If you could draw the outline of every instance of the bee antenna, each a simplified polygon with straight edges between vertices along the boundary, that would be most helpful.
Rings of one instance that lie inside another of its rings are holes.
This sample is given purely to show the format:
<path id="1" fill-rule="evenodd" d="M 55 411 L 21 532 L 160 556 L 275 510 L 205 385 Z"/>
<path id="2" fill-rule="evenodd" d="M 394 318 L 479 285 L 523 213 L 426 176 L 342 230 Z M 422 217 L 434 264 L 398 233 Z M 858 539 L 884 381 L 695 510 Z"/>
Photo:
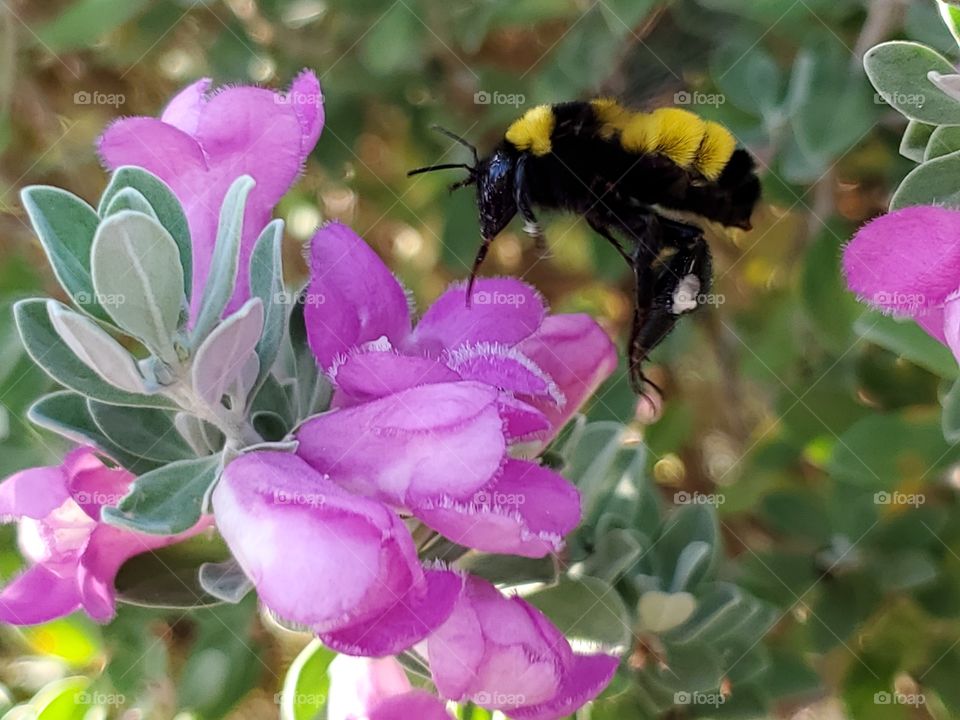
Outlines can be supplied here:
<path id="1" fill-rule="evenodd" d="M 475 146 L 451 131 L 438 125 L 432 125 L 430 128 L 444 135 L 469 149 L 472 153 L 475 164 L 479 164 L 479 159 L 478 152 Z"/>
<path id="2" fill-rule="evenodd" d="M 442 163 L 444 164 L 439 164 L 427 166 L 411 170 L 406 173 L 408 177 L 423 173 L 431 172 L 440 170 L 451 169 L 466 169 L 470 174 L 469 179 L 472 182 L 475 171 L 475 167 L 464 163 Z"/>

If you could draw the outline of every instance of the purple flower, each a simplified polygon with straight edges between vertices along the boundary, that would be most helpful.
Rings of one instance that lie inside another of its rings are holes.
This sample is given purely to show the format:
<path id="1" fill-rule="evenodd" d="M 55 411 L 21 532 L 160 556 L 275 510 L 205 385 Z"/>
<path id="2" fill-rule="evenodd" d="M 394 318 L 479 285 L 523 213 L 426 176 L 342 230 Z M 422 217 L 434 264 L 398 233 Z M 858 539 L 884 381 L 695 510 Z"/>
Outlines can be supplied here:
<path id="1" fill-rule="evenodd" d="M 915 206 L 901 209 L 874 219 L 860 229 L 844 250 L 843 268 L 849 287 L 865 302 L 885 312 L 913 319 L 931 335 L 949 346 L 960 361 L 960 222 L 960 212 L 936 206 Z"/>
<path id="2" fill-rule="evenodd" d="M 580 520 L 579 492 L 562 476 L 533 462 L 509 459 L 507 455 L 508 444 L 517 438 L 512 429 L 536 422 L 537 411 L 520 403 L 504 402 L 500 391 L 488 385 L 471 381 L 454 381 L 415 386 L 369 402 L 324 413 L 306 421 L 297 432 L 298 454 L 317 470 L 351 492 L 406 510 L 452 540 L 484 551 L 540 557 L 562 548 L 563 538 Z"/>
<path id="3" fill-rule="evenodd" d="M 588 655 L 574 653 L 565 637 L 536 609 L 520 598 L 507 598 L 486 581 L 471 576 L 467 581 L 462 595 L 449 618 L 427 641 L 427 652 L 434 682 L 441 696 L 457 701 L 469 701 L 489 709 L 501 710 L 516 720 L 554 720 L 571 714 L 602 691 L 611 680 L 618 665 L 618 658 L 603 653 Z"/>
<path id="4" fill-rule="evenodd" d="M 127 164 L 145 168 L 167 183 L 181 202 L 188 220 L 193 244 L 193 288 L 202 289 L 208 274 L 215 240 L 220 208 L 229 185 L 239 176 L 249 174 L 257 183 L 247 199 L 241 246 L 241 260 L 235 292 L 227 311 L 235 310 L 249 295 L 247 264 L 255 240 L 271 218 L 273 207 L 292 185 L 319 136 L 324 118 L 322 93 L 316 75 L 305 70 L 296 77 L 287 92 L 279 93 L 252 86 L 228 87 L 212 93 L 210 79 L 201 79 L 174 96 L 159 119 L 147 117 L 122 118 L 111 125 L 99 140 L 99 152 L 106 167 L 113 169 Z M 202 293 L 193 292 L 191 309 L 194 316 Z"/>
<path id="5" fill-rule="evenodd" d="M 461 589 L 462 579 L 454 572 L 422 569 L 410 534 L 397 514 L 382 504 L 348 492 L 292 454 L 262 451 L 243 455 L 228 465 L 212 497 L 217 526 L 237 561 L 254 584 L 263 603 L 282 618 L 306 626 L 319 635 L 326 645 L 345 653 L 380 656 L 398 653 L 426 636 L 448 616 Z"/>
<path id="6" fill-rule="evenodd" d="M 321 366 L 330 372 L 336 387 L 334 406 L 345 407 L 413 386 L 458 379 L 478 381 L 500 388 L 544 413 L 543 427 L 528 426 L 526 432 L 547 442 L 617 366 L 616 350 L 606 334 L 588 315 L 548 315 L 543 299 L 531 286 L 511 278 L 480 278 L 475 284 L 469 308 L 466 303 L 465 283 L 454 284 L 426 311 L 414 328 L 405 290 L 369 246 L 346 226 L 332 222 L 317 232 L 310 247 L 311 280 L 305 309 L 309 342 Z"/>
<path id="7" fill-rule="evenodd" d="M 370 659 L 338 655 L 329 666 L 330 686 L 327 704 L 327 720 L 408 720 L 413 717 L 422 720 L 452 720 L 442 702 L 427 692 L 413 689 L 404 669 L 395 658 Z"/>
<path id="8" fill-rule="evenodd" d="M 69 453 L 60 466 L 30 468 L 16 473 L 0 484 L 0 518 L 17 520 L 20 549 L 31 565 L 0 592 L 0 621 L 18 625 L 44 622 L 81 609 L 98 621 L 105 622 L 113 617 L 115 610 L 114 579 L 122 564 L 135 555 L 172 544 L 202 530 L 207 524 L 204 520 L 188 533 L 165 537 L 141 534 L 104 524 L 99 520 L 102 506 L 116 504 L 127 492 L 134 476 L 126 470 L 107 468 L 90 448 L 79 448 Z"/>

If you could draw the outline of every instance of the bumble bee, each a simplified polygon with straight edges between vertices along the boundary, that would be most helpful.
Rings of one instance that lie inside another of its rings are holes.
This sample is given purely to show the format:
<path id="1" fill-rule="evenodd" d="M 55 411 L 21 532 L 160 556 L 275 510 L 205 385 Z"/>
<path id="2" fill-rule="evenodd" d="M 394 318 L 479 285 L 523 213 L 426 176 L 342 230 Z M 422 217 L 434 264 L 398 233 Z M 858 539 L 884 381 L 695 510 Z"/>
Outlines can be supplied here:
<path id="1" fill-rule="evenodd" d="M 476 184 L 481 240 L 466 293 L 469 304 L 475 277 L 494 238 L 519 213 L 526 232 L 544 244 L 534 208 L 568 211 L 583 216 L 592 229 L 618 249 L 635 275 L 635 304 L 628 350 L 631 383 L 638 394 L 644 393 L 643 362 L 672 329 L 680 316 L 694 310 L 711 283 L 711 257 L 700 220 L 712 221 L 727 228 L 751 229 L 750 218 L 761 192 L 753 160 L 725 127 L 683 109 L 663 108 L 648 112 L 631 111 L 610 98 L 535 106 L 508 127 L 502 139 L 487 157 L 480 158 L 475 147 L 449 130 L 434 128 L 470 149 L 475 163 L 445 163 L 411 170 L 408 175 L 454 168 L 466 169 L 468 176 L 452 185 L 450 190 Z"/>

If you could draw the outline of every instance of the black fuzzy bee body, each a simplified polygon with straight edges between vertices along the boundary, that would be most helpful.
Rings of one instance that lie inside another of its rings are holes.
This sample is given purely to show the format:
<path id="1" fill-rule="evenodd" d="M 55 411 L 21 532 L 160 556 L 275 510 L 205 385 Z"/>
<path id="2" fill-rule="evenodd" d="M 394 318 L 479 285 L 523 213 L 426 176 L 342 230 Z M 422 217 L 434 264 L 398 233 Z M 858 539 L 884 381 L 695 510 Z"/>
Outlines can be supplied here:
<path id="1" fill-rule="evenodd" d="M 471 275 L 471 285 L 493 239 L 519 213 L 529 234 L 543 240 L 534 208 L 567 211 L 584 217 L 593 229 L 616 247 L 634 271 L 636 283 L 635 309 L 629 349 L 631 376 L 636 391 L 643 392 L 642 362 L 673 328 L 679 316 L 693 311 L 711 283 L 710 253 L 697 217 L 731 228 L 750 229 L 750 217 L 761 192 L 752 159 L 725 128 L 685 110 L 665 108 L 648 113 L 630 111 L 613 100 L 603 99 L 534 107 L 509 126 L 501 142 L 485 158 L 479 158 L 473 146 L 447 131 L 442 131 L 473 150 L 475 165 L 447 164 L 413 170 L 410 174 L 454 167 L 468 169 L 469 176 L 452 187 L 476 184 L 482 242 Z"/>

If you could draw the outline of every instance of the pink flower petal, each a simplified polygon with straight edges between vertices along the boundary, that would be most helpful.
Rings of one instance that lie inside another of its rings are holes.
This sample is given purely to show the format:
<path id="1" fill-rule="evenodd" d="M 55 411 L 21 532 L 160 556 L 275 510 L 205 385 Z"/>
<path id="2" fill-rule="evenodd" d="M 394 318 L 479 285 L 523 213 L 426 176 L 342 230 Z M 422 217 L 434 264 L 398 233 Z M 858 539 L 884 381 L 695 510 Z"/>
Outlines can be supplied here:
<path id="1" fill-rule="evenodd" d="M 125 165 L 135 165 L 144 168 L 160 178 L 171 187 L 185 206 L 190 203 L 192 198 L 186 191 L 201 185 L 200 178 L 208 169 L 203 151 L 195 139 L 181 130 L 158 119 L 144 117 L 121 118 L 108 127 L 98 141 L 98 151 L 104 165 L 112 170 Z"/>
<path id="2" fill-rule="evenodd" d="M 481 278 L 476 281 L 472 303 L 468 308 L 465 295 L 466 283 L 454 283 L 427 311 L 417 325 L 411 338 L 411 343 L 423 351 L 433 354 L 468 343 L 489 342 L 514 345 L 535 332 L 542 322 L 546 312 L 544 300 L 534 288 L 514 278 Z"/>
<path id="3" fill-rule="evenodd" d="M 932 307 L 942 304 L 957 287 L 960 279 L 960 212 L 940 207 L 915 205 L 875 218 L 860 229 L 844 250 L 843 267 L 849 287 L 864 301 L 884 311 L 901 315 L 915 316 Z"/>
<path id="4" fill-rule="evenodd" d="M 548 404 L 561 407 L 565 404 L 564 396 L 552 379 L 528 357 L 516 349 L 498 343 L 480 342 L 472 345 L 468 344 L 462 345 L 446 354 L 446 364 L 466 380 L 475 380 L 516 393 L 540 397 Z"/>
<path id="5" fill-rule="evenodd" d="M 406 694 L 411 691 L 412 686 L 402 665 L 393 657 L 388 657 L 376 659 L 340 654 L 331 661 L 328 671 L 330 682 L 326 711 L 326 720 L 351 720 L 368 715 L 371 708 L 387 698 Z"/>
<path id="6" fill-rule="evenodd" d="M 40 519 L 52 512 L 66 501 L 69 497 L 66 485 L 66 478 L 62 468 L 48 466 L 25 469 L 10 476 L 0 486 L 0 519 L 6 520 L 24 517 Z"/>
<path id="7" fill-rule="evenodd" d="M 402 652 L 426 637 L 448 618 L 463 588 L 463 578 L 455 572 L 434 570 L 425 572 L 426 584 L 422 587 L 413 587 L 401 596 L 393 597 L 391 605 L 381 614 L 345 628 L 320 634 L 321 641 L 332 649 L 345 654 L 382 657 Z"/>
<path id="8" fill-rule="evenodd" d="M 376 705 L 369 715 L 369 720 L 453 720 L 451 716 L 446 710 L 445 704 L 435 697 L 422 690 L 414 690 L 404 694 L 388 698 Z"/>
<path id="9" fill-rule="evenodd" d="M 498 406 L 505 423 L 504 434 L 508 441 L 522 441 L 538 439 L 545 437 L 552 426 L 544 413 L 531 405 L 506 393 L 501 393 L 498 399 Z"/>
<path id="10" fill-rule="evenodd" d="M 947 344 L 953 352 L 960 364 L 960 294 L 956 294 L 947 301 L 944 307 L 944 316 L 943 331 L 945 338 Z"/>
<path id="11" fill-rule="evenodd" d="M 140 165 L 161 177 L 179 198 L 187 216 L 193 244 L 193 288 L 202 288 L 209 273 L 221 203 L 232 182 L 241 175 L 250 175 L 257 182 L 247 199 L 241 243 L 241 261 L 234 295 L 226 310 L 233 311 L 249 297 L 249 257 L 256 239 L 271 217 L 274 206 L 297 177 L 319 134 L 323 121 L 322 98 L 316 77 L 311 72 L 300 73 L 286 94 L 250 86 L 231 87 L 210 95 L 208 81 L 201 80 L 185 89 L 173 99 L 160 120 L 140 117 L 120 119 L 105 132 L 98 146 L 105 165 L 112 169 L 122 165 Z M 202 292 L 193 292 L 191 312 L 195 315 Z"/>
<path id="12" fill-rule="evenodd" d="M 548 701 L 537 705 L 520 707 L 511 711 L 510 715 L 517 720 L 556 720 L 567 717 L 601 693 L 611 681 L 619 664 L 618 658 L 604 654 L 576 655 L 572 664 L 565 675 L 556 695 Z"/>
<path id="13" fill-rule="evenodd" d="M 351 492 L 399 505 L 413 504 L 445 494 L 457 498 L 467 497 L 488 483 L 500 466 L 506 449 L 496 389 L 478 383 L 459 382 L 433 384 L 409 389 L 365 404 L 322 414 L 306 421 L 296 434 L 299 445 L 298 454 L 317 470 L 330 476 L 337 484 Z"/>
<path id="14" fill-rule="evenodd" d="M 322 368 L 331 368 L 337 356 L 365 343 L 384 337 L 396 347 L 410 332 L 409 308 L 404 290 L 373 250 L 346 225 L 334 222 L 326 225 L 316 233 L 310 245 L 310 280 L 305 311 L 308 341 Z"/>
<path id="15" fill-rule="evenodd" d="M 552 425 L 554 437 L 596 390 L 616 369 L 618 360 L 616 348 L 606 333 L 592 318 L 584 314 L 548 316 L 534 335 L 520 343 L 517 349 L 528 357 L 552 379 L 567 400 L 563 407 L 537 398 L 527 398 L 528 402 L 542 411 Z M 551 438 L 544 438 L 544 445 Z"/>
<path id="16" fill-rule="evenodd" d="M 56 568 L 50 565 L 35 565 L 16 577 L 0 591 L 0 621 L 10 624 L 27 625 L 45 622 L 68 614 L 80 608 L 80 595 L 75 578 L 71 572 L 71 564 L 68 559 L 64 568 Z"/>
<path id="17" fill-rule="evenodd" d="M 580 495 L 574 486 L 559 474 L 530 462 L 510 459 L 496 481 L 478 492 L 469 500 L 461 502 L 444 499 L 412 508 L 413 514 L 429 526 L 457 544 L 486 552 L 534 557 L 542 557 L 562 549 L 564 537 L 575 528 L 580 519 Z"/>
<path id="18" fill-rule="evenodd" d="M 212 82 L 210 78 L 202 78 L 183 89 L 170 100 L 162 114 L 160 120 L 192 136 L 196 133 L 199 122 Z"/>
<path id="19" fill-rule="evenodd" d="M 941 307 L 935 307 L 930 309 L 924 314 L 917 315 L 914 319 L 916 323 L 930 335 L 942 343 L 947 344 L 946 337 L 944 333 L 944 309 Z"/>
<path id="20" fill-rule="evenodd" d="M 325 632 L 348 626 L 382 615 L 412 587 L 422 587 L 423 575 L 410 534 L 397 515 L 379 503 L 346 493 L 293 454 L 274 452 L 255 452 L 243 455 L 228 465 L 212 496 L 218 528 L 242 568 L 254 584 L 263 603 L 283 618 Z"/>
<path id="21" fill-rule="evenodd" d="M 333 403 L 333 407 L 347 407 L 383 397 L 410 388 L 427 384 L 456 382 L 460 379 L 459 375 L 437 360 L 423 357 L 400 355 L 390 350 L 370 349 L 352 353 L 341 363 L 335 365 L 332 372 L 336 388 Z"/>
<path id="22" fill-rule="evenodd" d="M 566 640 L 539 611 L 520 598 L 506 598 L 487 581 L 469 577 L 462 596 L 449 619 L 427 640 L 427 650 L 434 682 L 441 696 L 459 701 L 468 700 L 487 708 L 509 710 L 524 704 L 538 704 L 554 697 L 567 667 L 573 660 L 573 654 Z"/>

